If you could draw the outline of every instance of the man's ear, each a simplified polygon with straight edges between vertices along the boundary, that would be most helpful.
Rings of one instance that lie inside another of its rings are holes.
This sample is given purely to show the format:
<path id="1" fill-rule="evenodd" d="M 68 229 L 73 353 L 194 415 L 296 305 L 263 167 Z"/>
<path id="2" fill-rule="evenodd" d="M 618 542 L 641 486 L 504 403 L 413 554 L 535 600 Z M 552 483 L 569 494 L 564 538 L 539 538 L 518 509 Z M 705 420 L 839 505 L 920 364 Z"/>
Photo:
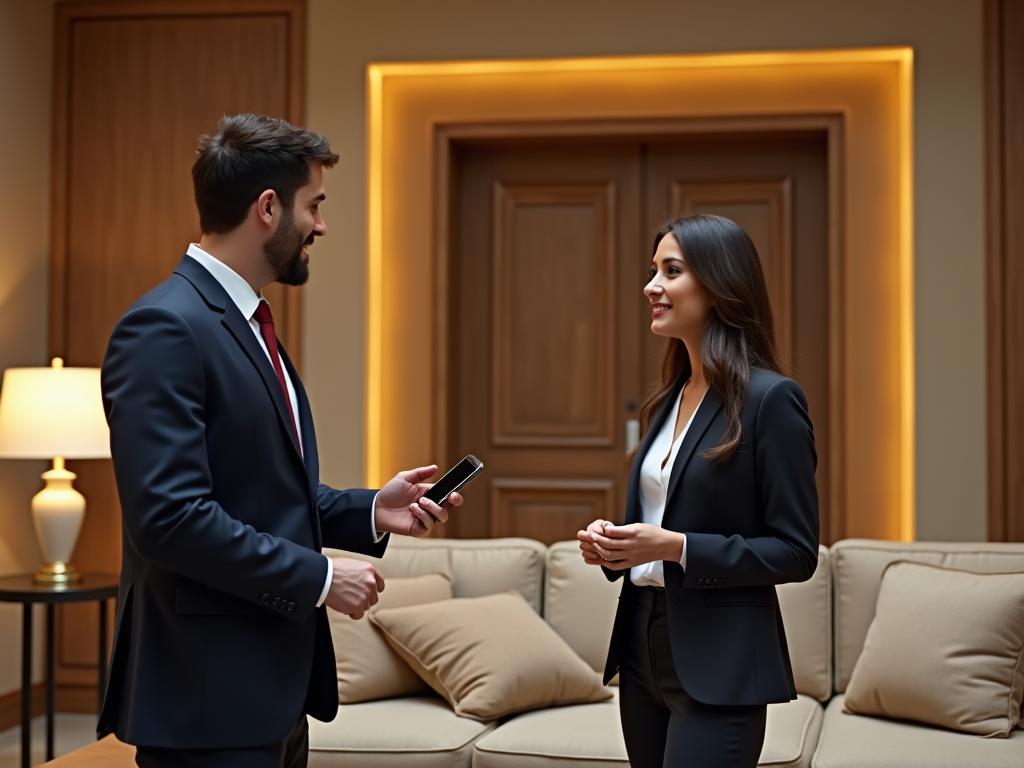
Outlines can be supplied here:
<path id="1" fill-rule="evenodd" d="M 279 216 L 280 201 L 278 196 L 275 191 L 271 189 L 267 189 L 261 193 L 254 205 L 257 219 L 262 224 L 268 228 L 273 228 L 275 224 L 275 219 Z"/>

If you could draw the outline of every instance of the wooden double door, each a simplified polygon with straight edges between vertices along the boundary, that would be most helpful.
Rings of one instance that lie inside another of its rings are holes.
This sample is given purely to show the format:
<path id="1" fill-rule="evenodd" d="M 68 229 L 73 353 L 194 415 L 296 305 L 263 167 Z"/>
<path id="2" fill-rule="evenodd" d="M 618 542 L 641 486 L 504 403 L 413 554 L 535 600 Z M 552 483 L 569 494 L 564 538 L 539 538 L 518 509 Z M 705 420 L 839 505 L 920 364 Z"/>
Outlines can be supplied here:
<path id="1" fill-rule="evenodd" d="M 669 216 L 684 212 L 715 213 L 733 219 L 749 232 L 765 268 L 780 346 L 790 372 L 807 392 L 819 451 L 818 481 L 823 521 L 828 519 L 828 284 L 827 145 L 824 133 L 690 136 L 675 138 L 456 142 L 452 149 L 450 358 L 447 363 L 450 461 L 472 452 L 486 464 L 485 472 L 469 491 L 467 505 L 438 535 L 464 537 L 524 536 L 547 542 L 569 539 L 595 518 L 623 520 L 630 448 L 637 437 L 639 403 L 659 376 L 662 340 L 650 333 L 650 304 L 642 292 L 651 265 L 653 234 Z"/>

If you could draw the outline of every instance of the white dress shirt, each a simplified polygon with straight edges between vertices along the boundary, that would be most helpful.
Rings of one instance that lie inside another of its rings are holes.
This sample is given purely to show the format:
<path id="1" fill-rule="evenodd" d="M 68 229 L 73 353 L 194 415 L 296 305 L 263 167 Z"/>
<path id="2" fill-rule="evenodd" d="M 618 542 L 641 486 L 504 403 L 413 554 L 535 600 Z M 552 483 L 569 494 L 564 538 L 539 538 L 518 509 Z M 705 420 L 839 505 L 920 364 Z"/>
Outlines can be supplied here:
<path id="1" fill-rule="evenodd" d="M 266 300 L 261 294 L 257 295 L 250 285 L 243 278 L 222 262 L 204 251 L 196 244 L 190 244 L 186 254 L 205 267 L 218 282 L 249 324 L 260 346 L 273 366 L 273 362 L 254 315 L 259 303 Z M 298 400 L 292 380 L 278 353 L 280 367 L 284 375 L 301 452 L 302 442 L 298 406 Z M 316 605 L 321 606 L 326 599 L 333 577 L 333 561 L 325 556 L 327 563 L 327 574 L 324 587 Z M 379 540 L 379 535 L 376 530 L 374 513 L 376 501 L 375 496 L 371 517 L 371 524 L 375 539 Z"/>
<path id="2" fill-rule="evenodd" d="M 673 436 L 678 417 L 684 386 L 676 400 L 674 407 L 650 446 L 642 462 L 640 472 L 640 488 L 641 522 L 661 527 L 663 519 L 672 469 L 682 442 L 703 400 L 698 405 L 677 438 L 673 442 Z M 630 571 L 630 579 L 636 586 L 665 587 L 663 560 L 659 560 L 632 567 Z M 683 549 L 680 562 L 685 571 L 686 561 L 686 540 L 684 535 Z"/>

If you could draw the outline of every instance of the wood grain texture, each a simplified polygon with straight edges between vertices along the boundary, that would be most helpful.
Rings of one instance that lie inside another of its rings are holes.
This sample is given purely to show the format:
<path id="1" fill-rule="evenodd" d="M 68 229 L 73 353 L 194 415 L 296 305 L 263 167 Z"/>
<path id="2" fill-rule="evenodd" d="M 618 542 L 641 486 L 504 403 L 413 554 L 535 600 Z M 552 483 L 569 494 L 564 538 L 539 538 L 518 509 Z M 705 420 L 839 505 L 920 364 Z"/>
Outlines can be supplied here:
<path id="1" fill-rule="evenodd" d="M 1019 469 L 1024 463 L 1024 306 L 1019 298 L 1024 290 L 1024 223 L 1019 213 L 1024 207 L 1024 0 L 987 0 L 985 7 L 986 207 L 986 320 L 988 539 L 994 541 L 1024 541 L 1024 476 Z"/>
<path id="2" fill-rule="evenodd" d="M 99 367 L 113 325 L 135 299 L 170 275 L 190 242 L 199 238 L 190 174 L 198 135 L 215 131 L 220 116 L 251 111 L 302 123 L 305 8 L 303 0 L 258 0 L 155 2 L 112 0 L 108 2 L 67 2 L 56 6 L 49 330 L 49 355 L 63 357 L 68 365 Z M 73 560 L 83 571 L 116 572 L 120 566 L 120 512 L 110 461 L 68 462 L 68 467 L 79 475 L 75 486 L 87 497 L 87 512 Z M 57 683 L 72 699 L 95 703 L 98 616 L 86 606 L 63 606 L 57 611 Z M 301 291 L 276 285 L 264 292 L 275 308 L 279 336 L 295 362 L 301 365 Z"/>
<path id="3" fill-rule="evenodd" d="M 1024 195 L 1024 0 L 1004 0 L 1002 31 L 1002 170 L 1003 174 L 1002 227 L 1003 242 L 1002 301 L 1004 312 L 1003 348 L 1004 352 L 1004 379 L 1003 422 L 1006 433 L 1004 440 L 1005 482 L 1005 541 L 1024 541 L 1024 440 L 1024 303 L 1019 299 L 1024 293 Z"/>
<path id="4" fill-rule="evenodd" d="M 494 183 L 492 362 L 492 441 L 493 445 L 546 446 L 610 446 L 614 443 L 615 303 L 613 292 L 615 265 L 614 184 L 525 186 Z"/>
<path id="5" fill-rule="evenodd" d="M 491 529 L 495 537 L 524 537 L 538 540 L 548 545 L 565 540 L 567 531 L 579 531 L 597 519 L 621 519 L 615 506 L 615 487 L 611 480 L 540 479 L 530 478 L 496 478 L 491 481 Z"/>
<path id="6" fill-rule="evenodd" d="M 447 411 L 445 464 L 471 452 L 483 460 L 488 478 L 568 478 L 612 483 L 616 509 L 624 506 L 626 473 L 624 423 L 633 416 L 626 404 L 639 402 L 644 384 L 639 360 L 645 259 L 639 248 L 640 177 L 636 145 L 586 145 L 564 142 L 451 142 L 451 189 L 447 214 L 449 238 L 439 274 L 448 302 L 438 322 L 447 329 L 444 386 L 437 399 Z M 490 495 L 470 493 L 465 506 L 438 534 L 468 538 L 493 536 Z M 561 540 L 575 536 L 577 523 L 556 515 L 547 534 Z"/>
<path id="7" fill-rule="evenodd" d="M 672 186 L 672 207 L 674 211 L 689 213 L 706 213 L 724 216 L 739 224 L 749 235 L 757 250 L 767 282 L 779 352 L 787 368 L 792 365 L 792 290 L 793 268 L 792 237 L 792 184 L 790 176 L 779 180 L 765 181 L 702 183 L 686 183 L 674 182 Z"/>

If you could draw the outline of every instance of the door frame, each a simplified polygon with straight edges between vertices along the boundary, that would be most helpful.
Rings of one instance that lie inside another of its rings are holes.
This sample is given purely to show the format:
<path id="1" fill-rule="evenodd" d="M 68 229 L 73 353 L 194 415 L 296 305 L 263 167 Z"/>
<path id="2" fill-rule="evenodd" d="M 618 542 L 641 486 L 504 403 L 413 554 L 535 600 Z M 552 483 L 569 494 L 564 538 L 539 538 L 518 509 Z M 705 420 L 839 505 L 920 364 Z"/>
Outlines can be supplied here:
<path id="1" fill-rule="evenodd" d="M 499 142 L 536 139 L 619 139 L 638 140 L 706 134 L 719 136 L 825 134 L 827 139 L 828 319 L 829 441 L 829 514 L 821 520 L 821 540 L 829 544 L 843 537 L 846 530 L 845 385 L 846 340 L 843 303 L 844 247 L 843 229 L 844 153 L 844 116 L 840 113 L 824 114 L 673 118 L 656 120 L 638 119 L 575 121 L 512 121 L 481 123 L 441 123 L 434 125 L 433 263 L 436 304 L 433 321 L 435 348 L 435 375 L 431 386 L 435 423 L 432 447 L 437 460 L 447 467 L 458 458 L 452 454 L 450 425 L 455 414 L 450 378 L 454 340 L 450 321 L 453 233 L 450 226 L 453 200 L 453 143 L 485 140 Z"/>
<path id="2" fill-rule="evenodd" d="M 437 431 L 448 411 L 436 412 L 438 390 L 447 386 L 434 325 L 437 303 L 450 299 L 438 279 L 437 242 L 446 237 L 447 222 L 437 220 L 435 206 L 441 169 L 435 149 L 439 127 L 521 124 L 595 123 L 600 121 L 729 120 L 738 118 L 789 119 L 842 115 L 841 274 L 839 287 L 844 355 L 838 408 L 843 432 L 840 508 L 846 518 L 829 533 L 832 538 L 863 537 L 911 541 L 914 535 L 913 135 L 913 50 L 907 47 L 873 49 L 566 59 L 370 64 L 367 70 L 368 107 L 366 481 L 373 488 L 399 469 L 437 460 Z"/>

